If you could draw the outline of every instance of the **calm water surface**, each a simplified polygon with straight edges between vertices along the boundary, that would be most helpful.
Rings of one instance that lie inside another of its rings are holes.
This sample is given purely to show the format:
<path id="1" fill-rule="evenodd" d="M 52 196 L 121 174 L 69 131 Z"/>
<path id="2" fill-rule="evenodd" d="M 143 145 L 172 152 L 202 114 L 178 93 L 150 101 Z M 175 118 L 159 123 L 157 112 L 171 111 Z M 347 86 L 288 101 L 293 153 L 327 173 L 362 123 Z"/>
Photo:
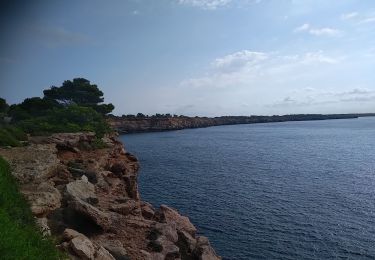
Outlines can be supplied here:
<path id="1" fill-rule="evenodd" d="M 375 259 L 375 118 L 361 118 L 359 119 L 279 123 L 225 126 L 157 133 L 136 134 L 120 136 L 129 151 L 133 153 L 141 160 L 141 170 L 139 179 L 140 191 L 143 199 L 156 205 L 166 204 L 174 207 L 189 217 L 203 235 L 208 236 L 216 251 L 226 259 Z"/>

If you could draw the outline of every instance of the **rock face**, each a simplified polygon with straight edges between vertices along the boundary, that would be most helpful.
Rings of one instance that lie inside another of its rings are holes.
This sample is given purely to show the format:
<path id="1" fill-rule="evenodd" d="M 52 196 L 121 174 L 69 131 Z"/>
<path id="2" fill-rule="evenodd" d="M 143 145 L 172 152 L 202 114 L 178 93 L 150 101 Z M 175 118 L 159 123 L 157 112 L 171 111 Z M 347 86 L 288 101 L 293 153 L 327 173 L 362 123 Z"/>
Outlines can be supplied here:
<path id="1" fill-rule="evenodd" d="M 122 143 L 117 140 L 115 136 L 106 136 L 103 140 L 108 148 L 98 149 L 93 148 L 94 134 L 89 133 L 57 134 L 48 137 L 29 138 L 29 146 L 8 149 L 0 149 L 0 154 L 13 166 L 13 173 L 19 182 L 21 191 L 29 202 L 38 224 L 45 235 L 53 235 L 60 239 L 58 248 L 66 252 L 71 259 L 151 259 L 203 259 L 212 260 L 221 259 L 210 245 L 207 238 L 196 235 L 196 229 L 187 216 L 182 216 L 174 209 L 164 205 L 155 210 L 151 204 L 141 201 L 138 189 L 137 178 L 139 166 L 138 160 L 132 155 L 126 152 Z"/>
<path id="2" fill-rule="evenodd" d="M 107 119 L 111 126 L 121 133 L 150 132 L 160 131 L 177 130 L 189 128 L 199 128 L 212 126 L 225 125 L 246 124 L 275 122 L 296 121 L 317 120 L 357 118 L 360 114 L 329 114 L 325 115 L 319 114 L 296 114 L 298 115 L 265 116 L 225 116 L 208 118 L 210 117 L 189 117 L 185 116 L 163 117 L 120 117 L 112 116 Z"/>

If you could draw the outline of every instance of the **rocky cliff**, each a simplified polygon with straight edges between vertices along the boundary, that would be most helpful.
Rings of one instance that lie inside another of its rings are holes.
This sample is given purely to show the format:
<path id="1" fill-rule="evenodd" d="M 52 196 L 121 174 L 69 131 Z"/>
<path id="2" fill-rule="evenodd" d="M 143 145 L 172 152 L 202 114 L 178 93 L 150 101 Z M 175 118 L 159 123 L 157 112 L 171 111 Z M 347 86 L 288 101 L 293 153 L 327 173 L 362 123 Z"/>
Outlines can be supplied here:
<path id="1" fill-rule="evenodd" d="M 184 116 L 176 117 L 118 117 L 112 116 L 107 119 L 111 126 L 119 132 L 124 133 L 150 132 L 174 130 L 178 130 L 188 128 L 199 128 L 212 126 L 242 124 L 267 123 L 274 122 L 297 121 L 317 120 L 340 119 L 358 118 L 361 114 L 333 114 L 328 115 L 314 114 L 299 114 L 297 115 L 267 116 L 226 116 L 209 118 L 207 117 L 188 117 Z M 362 114 L 363 115 L 367 116 L 370 114 Z"/>
<path id="2" fill-rule="evenodd" d="M 125 151 L 122 143 L 114 136 L 108 136 L 102 139 L 106 147 L 98 149 L 97 141 L 93 133 L 77 133 L 75 134 L 57 134 L 47 137 L 36 137 L 30 138 L 28 146 L 5 149 L 0 149 L 0 154 L 11 164 L 13 173 L 20 185 L 20 190 L 25 196 L 29 202 L 33 213 L 44 234 L 56 236 L 58 243 L 58 248 L 66 252 L 71 259 L 202 259 L 210 260 L 221 259 L 210 245 L 207 238 L 196 234 L 196 229 L 186 216 L 180 215 L 176 210 L 164 205 L 157 209 L 148 203 L 141 200 L 138 189 L 137 178 L 139 166 L 137 158 Z"/>

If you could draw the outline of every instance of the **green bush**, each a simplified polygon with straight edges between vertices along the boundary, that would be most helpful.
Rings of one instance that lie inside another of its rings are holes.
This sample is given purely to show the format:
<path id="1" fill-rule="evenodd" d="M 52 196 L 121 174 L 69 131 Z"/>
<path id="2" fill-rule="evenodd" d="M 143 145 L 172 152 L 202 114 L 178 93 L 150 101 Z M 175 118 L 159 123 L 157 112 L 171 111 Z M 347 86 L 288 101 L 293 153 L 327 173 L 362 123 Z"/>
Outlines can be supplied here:
<path id="1" fill-rule="evenodd" d="M 93 149 L 100 149 L 107 148 L 107 146 L 103 141 L 101 138 L 96 138 L 92 143 L 91 145 Z"/>
<path id="2" fill-rule="evenodd" d="M 16 138 L 10 133 L 6 130 L 7 129 L 2 128 L 0 130 L 0 146 L 21 146 L 21 144 L 17 138 Z"/>
<path id="3" fill-rule="evenodd" d="M 33 135 L 43 135 L 51 133 L 69 132 L 90 131 L 95 132 L 99 138 L 110 131 L 110 127 L 101 114 L 97 112 L 92 108 L 88 107 L 83 107 L 76 105 L 69 105 L 69 106 L 51 109 L 43 116 L 33 117 L 17 122 L 17 126 L 24 130 L 24 131 Z"/>
<path id="4" fill-rule="evenodd" d="M 111 132 L 110 127 L 103 116 L 109 113 L 115 108 L 112 104 L 104 104 L 103 92 L 95 85 L 91 84 L 89 80 L 81 78 L 76 78 L 71 81 L 64 81 L 61 87 L 53 86 L 49 89 L 43 91 L 44 97 L 37 97 L 27 98 L 19 104 L 8 105 L 5 100 L 0 98 L 0 124 L 5 124 L 5 117 L 11 117 L 11 124 L 16 126 L 27 133 L 34 135 L 47 135 L 53 133 L 69 132 L 92 131 L 100 138 L 106 133 Z M 20 144 L 16 142 L 22 140 L 22 134 L 17 132 L 8 134 L 13 131 L 8 131 L 2 132 L 0 138 L 5 140 L 2 145 L 9 145 L 16 146 Z"/>
<path id="5" fill-rule="evenodd" d="M 10 172 L 10 168 L 6 161 L 0 157 L 0 234 L 0 253 L 1 259 L 62 259 L 63 257 L 61 253 L 56 249 L 54 244 L 49 238 L 44 238 L 36 226 L 35 222 L 28 204 L 18 190 L 17 184 Z"/>
<path id="6" fill-rule="evenodd" d="M 4 128 L 5 130 L 15 138 L 20 141 L 27 141 L 27 136 L 25 132 L 21 129 L 17 127 L 9 125 L 6 125 Z"/>

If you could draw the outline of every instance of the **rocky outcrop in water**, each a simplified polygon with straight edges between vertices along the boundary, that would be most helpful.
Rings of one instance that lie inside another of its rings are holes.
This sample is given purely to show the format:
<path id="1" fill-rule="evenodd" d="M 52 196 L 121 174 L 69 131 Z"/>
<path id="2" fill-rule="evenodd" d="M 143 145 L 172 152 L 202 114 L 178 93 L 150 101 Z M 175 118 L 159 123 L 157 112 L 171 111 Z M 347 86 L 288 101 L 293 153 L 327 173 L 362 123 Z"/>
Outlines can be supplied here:
<path id="1" fill-rule="evenodd" d="M 196 229 L 187 217 L 180 215 L 176 210 L 164 205 L 156 210 L 151 204 L 141 201 L 137 181 L 139 165 L 137 158 L 125 151 L 122 143 L 117 140 L 115 136 L 108 136 L 102 139 L 107 148 L 95 149 L 95 135 L 91 133 L 77 133 L 75 134 L 56 134 L 49 137 L 36 137 L 30 138 L 28 146 L 5 149 L 0 149 L 0 154 L 11 164 L 14 175 L 20 184 L 20 190 L 26 197 L 41 229 L 45 235 L 54 235 L 59 241 L 58 247 L 67 253 L 71 259 L 199 259 L 211 260 L 219 259 L 207 238 L 196 234 Z"/>

